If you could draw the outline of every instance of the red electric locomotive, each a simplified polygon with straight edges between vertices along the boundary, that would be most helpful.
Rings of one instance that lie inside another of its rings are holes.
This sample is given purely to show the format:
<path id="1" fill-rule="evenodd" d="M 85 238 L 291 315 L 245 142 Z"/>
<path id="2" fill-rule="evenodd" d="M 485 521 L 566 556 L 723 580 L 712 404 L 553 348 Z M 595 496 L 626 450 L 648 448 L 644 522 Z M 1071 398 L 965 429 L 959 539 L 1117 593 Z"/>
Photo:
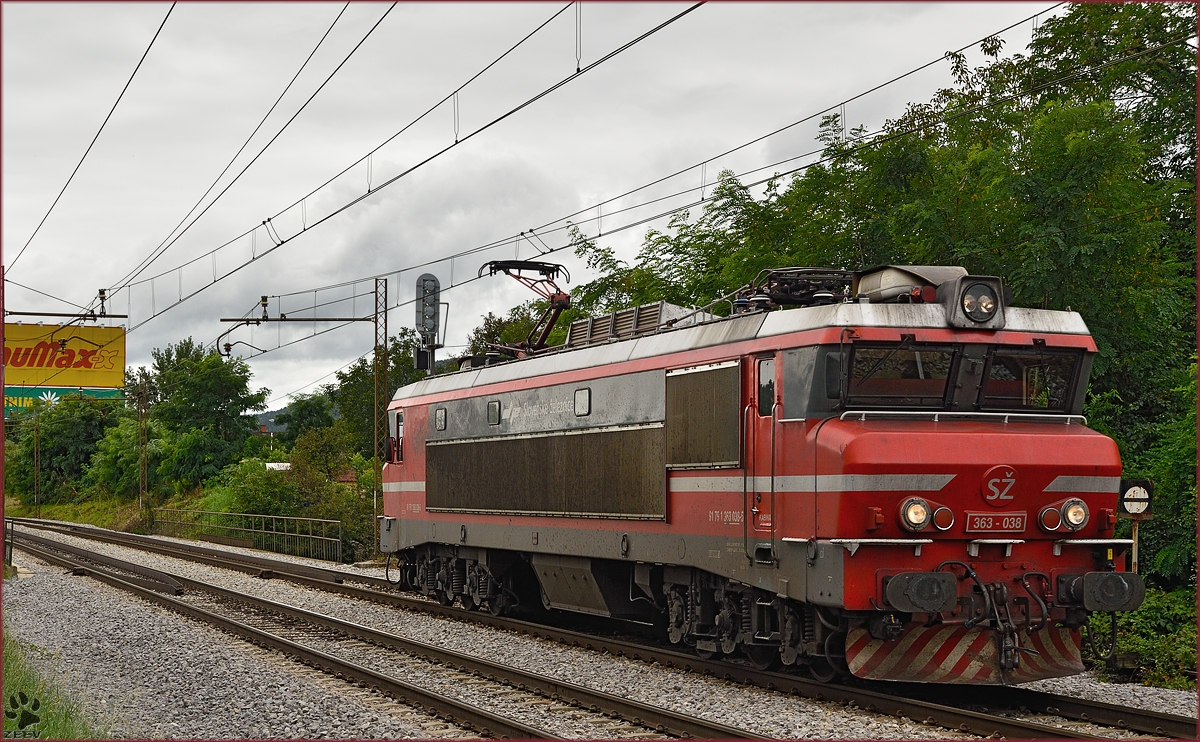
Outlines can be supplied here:
<path id="1" fill-rule="evenodd" d="M 670 641 L 694 647 L 702 656 L 741 653 L 756 665 L 803 665 L 818 679 L 845 673 L 870 679 L 999 684 L 1080 673 L 1081 628 L 1093 612 L 1133 611 L 1144 599 L 1144 582 L 1123 568 L 1128 540 L 1113 538 L 1122 465 L 1114 441 L 1086 427 L 1081 412 L 1095 345 L 1078 313 L 1013 307 L 1001 280 L 952 267 L 890 266 L 859 272 L 804 268 L 768 271 L 733 297 L 728 318 L 658 303 L 572 323 L 565 345 L 547 349 L 524 343 L 516 360 L 468 359 L 457 373 L 434 376 L 398 390 L 389 408 L 390 454 L 385 469 L 381 548 L 398 554 L 406 584 L 443 601 L 500 613 L 520 603 L 657 624 Z M 540 265 L 552 302 L 550 322 L 564 304 L 546 265 Z"/>

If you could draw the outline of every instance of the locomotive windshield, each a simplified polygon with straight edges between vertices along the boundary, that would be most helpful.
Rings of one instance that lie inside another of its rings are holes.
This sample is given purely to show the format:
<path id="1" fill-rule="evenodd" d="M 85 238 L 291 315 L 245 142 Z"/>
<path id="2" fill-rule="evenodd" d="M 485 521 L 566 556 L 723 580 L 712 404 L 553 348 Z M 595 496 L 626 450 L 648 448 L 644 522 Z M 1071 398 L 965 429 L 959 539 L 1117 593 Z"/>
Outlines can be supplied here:
<path id="1" fill-rule="evenodd" d="M 885 346 L 867 346 L 855 344 L 851 356 L 847 402 L 851 405 L 862 405 L 896 407 L 945 407 L 947 389 L 956 350 L 950 346 L 915 345 L 905 342 Z"/>
<path id="2" fill-rule="evenodd" d="M 980 408 L 1061 411 L 1066 409 L 1080 356 L 1077 352 L 1049 351 L 1038 349 L 997 347 L 990 352 L 980 397 Z"/>
<path id="3" fill-rule="evenodd" d="M 971 409 L 988 411 L 1066 412 L 1074 398 L 1083 359 L 1082 351 L 1033 347 L 993 346 L 964 355 L 964 346 L 957 344 L 917 344 L 908 337 L 898 343 L 854 343 L 849 349 L 849 370 L 844 379 L 845 405 L 854 408 L 929 409 Z"/>

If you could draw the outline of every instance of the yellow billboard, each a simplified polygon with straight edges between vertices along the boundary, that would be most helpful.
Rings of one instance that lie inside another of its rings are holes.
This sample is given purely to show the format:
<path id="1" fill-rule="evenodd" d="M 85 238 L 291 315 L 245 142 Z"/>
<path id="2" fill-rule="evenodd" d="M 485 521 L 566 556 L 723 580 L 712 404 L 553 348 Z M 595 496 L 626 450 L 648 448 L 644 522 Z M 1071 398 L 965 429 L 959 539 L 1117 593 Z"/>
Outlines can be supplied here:
<path id="1" fill-rule="evenodd" d="M 124 386 L 125 358 L 125 329 L 121 327 L 4 323 L 4 386 L 9 387 L 68 387 L 115 388 Z"/>

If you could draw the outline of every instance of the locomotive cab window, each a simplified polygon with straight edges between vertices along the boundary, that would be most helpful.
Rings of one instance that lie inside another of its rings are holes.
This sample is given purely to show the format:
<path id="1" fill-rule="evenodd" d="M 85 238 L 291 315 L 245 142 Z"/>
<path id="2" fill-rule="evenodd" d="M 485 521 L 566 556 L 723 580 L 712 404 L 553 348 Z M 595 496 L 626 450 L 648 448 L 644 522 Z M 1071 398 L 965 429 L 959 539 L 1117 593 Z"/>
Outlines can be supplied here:
<path id="1" fill-rule="evenodd" d="M 775 398 L 775 364 L 774 359 L 760 359 L 758 363 L 758 395 L 757 408 L 759 416 L 768 416 L 772 415 Z"/>
<path id="2" fill-rule="evenodd" d="M 403 410 L 389 410 L 388 413 L 388 460 L 392 462 L 397 462 L 402 461 L 403 441 Z"/>
<path id="3" fill-rule="evenodd" d="M 898 343 L 883 345 L 854 344 L 850 352 L 847 403 L 853 406 L 905 407 L 944 407 L 956 351 L 950 346 L 919 345 L 903 340 Z"/>
<path id="4" fill-rule="evenodd" d="M 446 408 L 437 408 L 435 411 L 435 429 L 438 431 L 445 431 L 447 426 L 447 412 Z"/>
<path id="5" fill-rule="evenodd" d="M 1078 371 L 1080 353 L 1075 351 L 1057 351 L 1038 349 L 996 347 L 990 353 L 980 395 L 980 407 L 986 409 L 1061 411 L 1067 408 Z"/>

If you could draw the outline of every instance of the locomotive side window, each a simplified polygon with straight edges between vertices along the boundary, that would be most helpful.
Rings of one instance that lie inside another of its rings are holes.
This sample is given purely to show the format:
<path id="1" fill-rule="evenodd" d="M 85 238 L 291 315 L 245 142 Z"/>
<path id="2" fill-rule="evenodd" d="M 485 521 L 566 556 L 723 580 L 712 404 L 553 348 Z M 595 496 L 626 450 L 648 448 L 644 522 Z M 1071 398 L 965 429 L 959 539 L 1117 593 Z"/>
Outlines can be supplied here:
<path id="1" fill-rule="evenodd" d="M 588 416 L 590 413 L 590 388 L 576 389 L 574 395 L 574 414 L 578 417 Z"/>
<path id="2" fill-rule="evenodd" d="M 1080 355 L 1076 352 L 1057 352 L 1034 349 L 999 347 L 991 353 L 980 396 L 980 407 L 991 408 L 1057 411 L 1065 410 L 1068 405 Z"/>
<path id="3" fill-rule="evenodd" d="M 403 460 L 402 455 L 403 450 L 402 446 L 403 438 L 403 410 L 388 410 L 388 461 L 393 462 L 398 462 Z"/>
<path id="4" fill-rule="evenodd" d="M 810 346 L 783 352 L 783 408 L 779 416 L 786 419 L 804 419 L 809 413 L 809 396 L 812 391 L 815 368 L 818 352 L 818 346 Z M 823 397 L 824 388 L 821 392 Z"/>
<path id="5" fill-rule="evenodd" d="M 437 408 L 435 411 L 435 429 L 439 431 L 445 431 L 447 423 L 447 412 L 446 408 Z"/>
<path id="6" fill-rule="evenodd" d="M 775 373 L 774 369 L 775 363 L 773 359 L 758 360 L 758 393 L 757 408 L 759 416 L 771 416 L 775 399 Z"/>
<path id="7" fill-rule="evenodd" d="M 489 425 L 499 425 L 500 423 L 501 415 L 500 400 L 493 400 L 488 402 L 487 407 L 487 417 Z"/>
<path id="8" fill-rule="evenodd" d="M 913 345 L 902 342 L 888 346 L 864 346 L 856 343 L 851 351 L 848 396 L 848 404 L 862 406 L 872 405 L 892 407 L 944 407 L 948 384 L 955 356 L 954 348 L 947 346 Z"/>

